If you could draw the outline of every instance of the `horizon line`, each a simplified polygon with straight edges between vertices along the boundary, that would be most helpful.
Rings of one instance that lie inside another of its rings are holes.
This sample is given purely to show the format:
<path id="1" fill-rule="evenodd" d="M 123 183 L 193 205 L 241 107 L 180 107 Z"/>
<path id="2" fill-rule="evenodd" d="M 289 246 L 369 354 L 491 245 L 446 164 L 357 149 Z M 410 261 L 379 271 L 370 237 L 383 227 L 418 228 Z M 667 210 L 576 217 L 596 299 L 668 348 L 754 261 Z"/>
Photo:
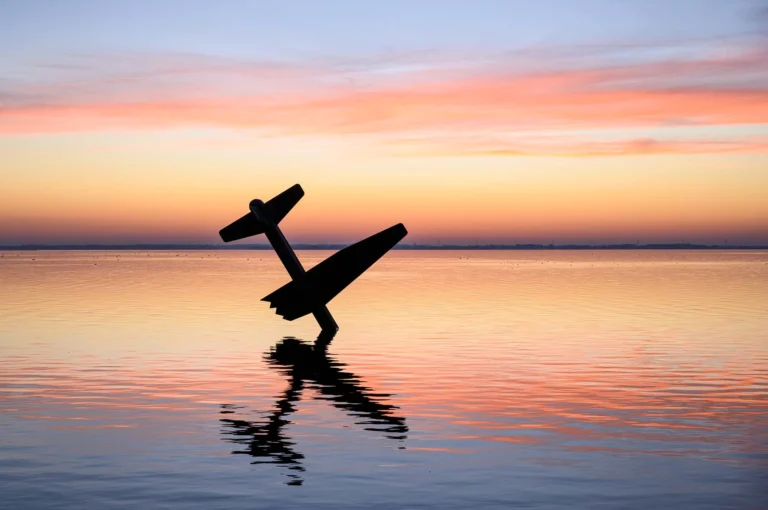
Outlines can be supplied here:
<path id="1" fill-rule="evenodd" d="M 729 250 L 736 249 L 763 250 L 768 249 L 768 245 L 674 243 L 614 243 L 592 244 L 552 244 L 528 243 L 506 244 L 437 244 L 399 243 L 391 249 L 396 250 L 466 250 L 473 251 L 496 250 L 583 250 L 587 249 L 604 250 L 627 250 L 636 249 L 649 250 L 682 249 L 705 250 Z M 11 251 L 76 251 L 99 250 L 115 251 L 138 250 L 273 250 L 270 244 L 241 244 L 235 245 L 192 243 L 146 243 L 112 244 L 85 243 L 83 244 L 36 244 L 0 245 L 0 250 Z M 338 250 L 354 244 L 335 243 L 331 244 L 313 243 L 296 243 L 292 247 L 297 250 Z"/>

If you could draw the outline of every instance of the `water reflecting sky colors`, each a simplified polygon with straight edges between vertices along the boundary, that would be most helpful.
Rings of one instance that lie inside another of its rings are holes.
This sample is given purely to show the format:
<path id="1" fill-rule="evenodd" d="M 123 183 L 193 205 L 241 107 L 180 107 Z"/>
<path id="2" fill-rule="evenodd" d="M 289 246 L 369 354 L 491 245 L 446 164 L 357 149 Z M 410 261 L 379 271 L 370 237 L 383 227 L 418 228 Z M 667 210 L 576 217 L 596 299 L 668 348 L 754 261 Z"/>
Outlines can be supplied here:
<path id="1" fill-rule="evenodd" d="M 438 508 L 763 508 L 768 480 L 768 253 L 763 251 L 624 251 L 392 252 L 329 305 L 342 329 L 329 345 L 314 345 L 318 327 L 311 319 L 283 322 L 259 299 L 288 280 L 276 257 L 270 252 L 4 252 L 0 260 L 0 499 L 9 508 L 272 508 Z M 329 254 L 315 251 L 298 254 L 308 268 Z"/>

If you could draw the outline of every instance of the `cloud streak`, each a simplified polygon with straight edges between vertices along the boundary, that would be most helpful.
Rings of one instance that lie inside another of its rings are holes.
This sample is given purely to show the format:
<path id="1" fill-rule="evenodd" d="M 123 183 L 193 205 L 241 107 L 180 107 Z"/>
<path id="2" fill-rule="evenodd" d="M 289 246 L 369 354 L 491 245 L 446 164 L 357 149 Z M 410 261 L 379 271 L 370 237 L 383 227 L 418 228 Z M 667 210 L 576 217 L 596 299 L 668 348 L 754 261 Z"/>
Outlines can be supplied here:
<path id="1" fill-rule="evenodd" d="M 504 134 L 509 137 L 519 133 L 679 126 L 682 133 L 690 126 L 768 124 L 768 49 L 760 44 L 745 46 L 723 46 L 673 54 L 658 48 L 586 50 L 543 51 L 540 56 L 553 57 L 543 62 L 535 53 L 455 59 L 434 55 L 418 60 L 383 59 L 379 62 L 256 63 L 197 56 L 166 56 L 121 58 L 98 66 L 88 60 L 78 66 L 43 69 L 37 75 L 0 82 L 0 134 L 31 134 L 123 129 L 163 129 L 201 126 L 253 130 L 274 135 L 354 136 L 392 141 L 401 138 L 421 139 L 435 148 L 444 147 L 447 152 L 483 154 L 631 155 L 652 153 L 765 152 L 764 140 L 684 140 L 632 139 L 617 142 L 591 139 L 494 144 L 476 141 Z"/>
<path id="2" fill-rule="evenodd" d="M 622 156 L 673 154 L 768 154 L 768 138 L 754 138 L 730 141 L 718 140 L 660 140 L 652 138 L 642 138 L 606 141 L 580 140 L 552 136 L 504 141 L 494 139 L 454 140 L 441 140 L 438 145 L 434 140 L 422 140 L 402 141 L 400 145 L 411 144 L 415 147 L 408 153 L 416 155 L 479 156 L 538 156 L 577 157 Z"/>

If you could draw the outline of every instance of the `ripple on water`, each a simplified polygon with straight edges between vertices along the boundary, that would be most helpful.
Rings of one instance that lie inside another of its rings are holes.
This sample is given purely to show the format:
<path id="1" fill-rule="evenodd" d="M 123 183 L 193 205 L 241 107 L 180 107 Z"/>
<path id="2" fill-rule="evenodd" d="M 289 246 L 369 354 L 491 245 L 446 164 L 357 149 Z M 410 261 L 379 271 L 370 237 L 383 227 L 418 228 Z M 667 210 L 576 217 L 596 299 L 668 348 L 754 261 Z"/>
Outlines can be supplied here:
<path id="1" fill-rule="evenodd" d="M 309 502 L 336 508 L 376 507 L 507 508 L 515 504 L 544 508 L 568 505 L 619 507 L 750 508 L 762 502 L 768 464 L 768 327 L 767 252 L 393 252 L 330 305 L 343 329 L 330 345 L 314 345 L 315 326 L 310 319 L 287 324 L 272 314 L 258 299 L 288 279 L 272 253 L 224 252 L 39 252 L 0 259 L 0 295 L 4 311 L 0 319 L 0 499 L 17 508 L 147 507 L 303 508 Z M 307 268 L 326 256 L 326 252 L 301 253 Z"/>

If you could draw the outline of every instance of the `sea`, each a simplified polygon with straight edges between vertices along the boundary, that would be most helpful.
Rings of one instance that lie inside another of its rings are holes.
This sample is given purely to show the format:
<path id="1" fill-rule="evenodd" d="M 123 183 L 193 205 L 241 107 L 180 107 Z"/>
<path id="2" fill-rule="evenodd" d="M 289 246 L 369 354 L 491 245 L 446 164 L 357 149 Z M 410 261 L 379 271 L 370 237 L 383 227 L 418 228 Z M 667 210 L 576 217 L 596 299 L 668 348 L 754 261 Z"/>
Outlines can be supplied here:
<path id="1" fill-rule="evenodd" d="M 321 334 L 312 316 L 284 322 L 261 298 L 290 280 L 272 251 L 8 251 L 0 254 L 0 508 L 5 509 L 623 509 L 768 509 L 768 252 L 756 250 L 632 250 L 392 251 L 327 305 L 341 328 L 334 338 Z M 307 269 L 331 252 L 303 250 L 297 254 Z"/>

